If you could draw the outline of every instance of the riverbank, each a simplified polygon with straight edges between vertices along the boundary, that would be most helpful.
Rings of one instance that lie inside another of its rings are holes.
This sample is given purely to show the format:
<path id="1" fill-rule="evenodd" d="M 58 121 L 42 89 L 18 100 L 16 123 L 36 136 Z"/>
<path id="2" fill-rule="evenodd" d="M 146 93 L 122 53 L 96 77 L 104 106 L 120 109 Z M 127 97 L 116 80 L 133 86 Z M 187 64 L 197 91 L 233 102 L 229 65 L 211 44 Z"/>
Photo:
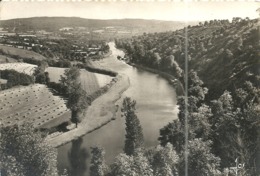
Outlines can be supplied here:
<path id="1" fill-rule="evenodd" d="M 167 73 L 154 69 L 150 68 L 140 65 L 129 62 L 126 64 L 128 64 L 134 67 L 147 71 L 152 73 L 157 74 L 167 80 L 171 85 L 175 87 L 177 95 L 184 95 L 184 90 L 183 86 L 179 80 L 176 80 L 177 79 L 173 76 Z M 174 79 L 175 80 L 177 81 L 175 82 L 173 82 Z"/>
<path id="2" fill-rule="evenodd" d="M 71 130 L 67 132 L 61 134 L 54 137 L 48 138 L 45 140 L 53 147 L 58 147 L 74 140 L 103 126 L 113 120 L 118 109 L 116 105 L 115 106 L 116 101 L 120 99 L 122 94 L 125 90 L 127 90 L 130 85 L 130 83 L 129 79 L 127 75 L 120 74 L 119 76 L 118 74 L 118 80 L 107 92 L 96 99 L 92 102 L 91 106 L 88 107 L 85 112 L 85 118 L 83 118 L 82 122 L 78 124 L 78 127 Z"/>

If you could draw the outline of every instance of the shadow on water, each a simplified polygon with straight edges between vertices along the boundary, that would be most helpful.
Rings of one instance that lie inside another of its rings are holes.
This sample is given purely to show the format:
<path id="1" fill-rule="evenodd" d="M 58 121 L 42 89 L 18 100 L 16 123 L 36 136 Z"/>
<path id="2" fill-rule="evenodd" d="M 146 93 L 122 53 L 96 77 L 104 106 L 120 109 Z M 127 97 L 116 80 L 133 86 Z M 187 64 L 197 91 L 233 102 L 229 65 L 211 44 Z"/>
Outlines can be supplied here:
<path id="1" fill-rule="evenodd" d="M 81 148 L 82 142 L 83 144 L 83 140 L 81 137 L 76 140 L 72 141 L 72 146 L 68 153 L 68 156 L 71 168 L 69 171 L 69 175 L 72 176 L 81 176 L 85 175 L 84 173 L 86 172 L 88 167 L 87 166 L 87 161 L 90 157 L 90 153 L 88 152 L 86 148 Z"/>

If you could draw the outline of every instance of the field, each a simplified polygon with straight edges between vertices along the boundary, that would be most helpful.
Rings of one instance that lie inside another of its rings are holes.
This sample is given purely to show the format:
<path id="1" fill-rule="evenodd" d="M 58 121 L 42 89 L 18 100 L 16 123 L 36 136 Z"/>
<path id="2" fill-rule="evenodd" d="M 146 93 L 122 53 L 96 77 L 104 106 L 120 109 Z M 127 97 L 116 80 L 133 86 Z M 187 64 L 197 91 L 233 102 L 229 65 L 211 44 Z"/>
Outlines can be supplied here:
<path id="1" fill-rule="evenodd" d="M 18 72 L 23 73 L 30 75 L 32 75 L 34 71 L 34 69 L 38 66 L 34 65 L 25 63 L 3 63 L 5 64 L 0 64 L 0 70 L 13 69 Z"/>
<path id="2" fill-rule="evenodd" d="M 48 67 L 45 71 L 49 73 L 50 80 L 51 82 L 55 82 L 58 83 L 60 79 L 60 76 L 64 74 L 65 68 L 52 67 Z"/>
<path id="3" fill-rule="evenodd" d="M 16 62 L 18 61 L 12 58 L 7 56 L 5 56 L 0 54 L 0 64 L 3 63 L 12 62 Z"/>
<path id="4" fill-rule="evenodd" d="M 82 86 L 82 88 L 88 93 L 86 94 L 91 94 L 98 90 L 100 88 L 104 86 L 109 83 L 112 79 L 112 77 L 106 75 L 95 73 L 90 72 L 83 69 L 81 69 L 80 79 Z M 49 72 L 50 81 L 53 82 L 59 82 L 60 78 L 60 76 L 64 74 L 64 72 L 65 68 L 48 67 L 45 71 Z"/>
<path id="5" fill-rule="evenodd" d="M 6 90 L 0 92 L 0 122 L 2 126 L 8 126 L 14 124 L 21 124 L 25 122 L 33 122 L 34 127 L 38 128 L 53 127 L 63 122 L 68 121 L 71 116 L 71 112 L 67 109 L 65 104 L 65 100 L 64 100 L 58 96 L 54 96 L 45 85 L 37 84 L 29 86 L 22 86 Z"/>
<path id="6" fill-rule="evenodd" d="M 3 79 L 0 78 L 0 84 L 6 84 L 7 82 L 7 80 Z"/>
<path id="7" fill-rule="evenodd" d="M 5 54 L 17 56 L 21 58 L 33 58 L 37 60 L 45 60 L 47 59 L 43 56 L 39 54 L 32 51 L 24 50 L 25 49 L 20 49 L 12 47 L 6 46 L 1 45 L 0 48 Z"/>

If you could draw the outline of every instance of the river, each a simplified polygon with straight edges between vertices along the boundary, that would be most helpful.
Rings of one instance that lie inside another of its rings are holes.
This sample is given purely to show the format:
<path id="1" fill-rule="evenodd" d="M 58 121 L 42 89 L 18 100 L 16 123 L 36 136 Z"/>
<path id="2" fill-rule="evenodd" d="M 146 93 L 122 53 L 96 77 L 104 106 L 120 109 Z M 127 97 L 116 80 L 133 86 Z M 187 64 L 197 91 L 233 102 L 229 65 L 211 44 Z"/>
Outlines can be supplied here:
<path id="1" fill-rule="evenodd" d="M 123 52 L 115 48 L 114 43 L 110 42 L 109 45 L 112 51 L 112 55 L 104 59 L 101 63 L 101 65 L 108 67 L 112 70 L 128 75 L 131 85 L 128 90 L 124 92 L 121 99 L 116 103 L 120 105 L 124 97 L 126 96 L 130 97 L 136 101 L 136 113 L 142 125 L 145 142 L 145 146 L 149 147 L 158 145 L 159 130 L 173 120 L 177 118 L 176 94 L 174 88 L 163 78 L 155 74 L 135 68 L 126 64 L 122 61 L 117 60 L 117 55 L 124 56 Z M 123 151 L 125 136 L 125 120 L 121 116 L 120 111 L 118 111 L 116 120 L 113 121 L 99 129 L 77 140 L 71 142 L 58 148 L 58 167 L 60 171 L 66 169 L 71 171 L 71 176 L 88 176 L 91 156 L 90 151 L 92 146 L 99 146 L 104 148 L 106 153 L 105 155 L 106 163 L 111 164 L 116 156 Z"/>

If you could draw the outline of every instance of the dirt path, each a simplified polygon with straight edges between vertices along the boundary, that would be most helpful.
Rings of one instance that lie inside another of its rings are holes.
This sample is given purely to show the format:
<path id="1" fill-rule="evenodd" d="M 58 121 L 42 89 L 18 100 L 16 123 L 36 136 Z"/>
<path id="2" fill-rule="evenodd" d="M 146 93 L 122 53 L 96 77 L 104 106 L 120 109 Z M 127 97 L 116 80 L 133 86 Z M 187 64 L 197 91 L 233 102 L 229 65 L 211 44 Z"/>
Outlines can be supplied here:
<path id="1" fill-rule="evenodd" d="M 120 99 L 122 93 L 129 87 L 130 83 L 128 77 L 125 75 L 120 75 L 118 76 L 118 80 L 108 91 L 108 92 L 99 97 L 95 100 L 93 101 L 91 106 L 89 106 L 85 113 L 85 117 L 82 122 L 78 125 L 78 128 L 72 130 L 54 137 L 46 139 L 49 144 L 54 147 L 57 147 L 67 143 L 71 141 L 88 133 L 107 123 L 113 119 L 117 110 L 115 104 L 118 99 Z"/>

